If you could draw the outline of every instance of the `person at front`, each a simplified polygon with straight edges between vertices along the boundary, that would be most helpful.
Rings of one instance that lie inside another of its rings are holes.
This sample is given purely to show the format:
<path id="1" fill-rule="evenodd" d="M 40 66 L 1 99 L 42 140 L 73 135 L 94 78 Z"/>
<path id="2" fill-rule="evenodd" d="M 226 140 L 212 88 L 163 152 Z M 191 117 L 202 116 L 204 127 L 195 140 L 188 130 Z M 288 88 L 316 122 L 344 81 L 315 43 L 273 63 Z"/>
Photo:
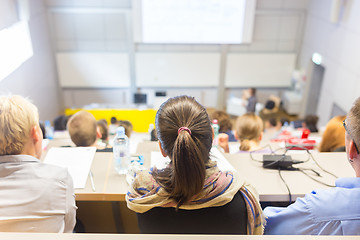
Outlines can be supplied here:
<path id="1" fill-rule="evenodd" d="M 55 232 L 60 233 L 65 232 L 72 233 L 75 223 L 76 207 L 72 179 L 67 170 L 59 167 L 42 163 L 39 160 L 42 153 L 42 144 L 43 136 L 39 124 L 38 110 L 33 104 L 26 99 L 20 96 L 0 96 L 0 207 L 0 232 Z"/>
<path id="2" fill-rule="evenodd" d="M 246 110 L 249 113 L 255 113 L 256 109 L 257 100 L 256 95 L 256 88 L 250 88 L 246 91 L 248 91 Z"/>
<path id="3" fill-rule="evenodd" d="M 157 113 L 155 121 L 160 150 L 163 156 L 171 158 L 171 163 L 165 168 L 161 170 L 156 169 L 139 171 L 126 197 L 128 208 L 138 213 L 144 213 L 154 208 L 159 207 L 191 210 L 211 207 L 222 206 L 232 201 L 234 195 L 240 191 L 246 203 L 248 229 L 247 234 L 262 234 L 263 224 L 263 217 L 261 208 L 258 201 L 258 196 L 254 188 L 235 172 L 221 172 L 215 162 L 210 159 L 210 150 L 212 146 L 213 132 L 210 120 L 205 108 L 198 103 L 195 99 L 187 96 L 179 96 L 168 100 L 162 104 Z M 216 223 L 217 219 L 213 219 L 211 223 Z M 237 216 L 238 220 L 244 216 Z"/>
<path id="4" fill-rule="evenodd" d="M 288 235 L 293 234 L 322 235 L 360 235 L 360 155 L 359 151 L 360 137 L 360 98 L 358 98 L 347 115 L 344 125 L 346 131 L 345 136 L 345 145 L 347 158 L 355 173 L 356 177 L 342 178 L 337 179 L 335 183 L 336 187 L 331 189 L 313 191 L 302 198 L 298 198 L 296 202 L 286 208 L 270 207 L 265 208 L 264 212 L 267 217 L 267 224 L 265 230 L 265 234 L 284 234 Z"/>

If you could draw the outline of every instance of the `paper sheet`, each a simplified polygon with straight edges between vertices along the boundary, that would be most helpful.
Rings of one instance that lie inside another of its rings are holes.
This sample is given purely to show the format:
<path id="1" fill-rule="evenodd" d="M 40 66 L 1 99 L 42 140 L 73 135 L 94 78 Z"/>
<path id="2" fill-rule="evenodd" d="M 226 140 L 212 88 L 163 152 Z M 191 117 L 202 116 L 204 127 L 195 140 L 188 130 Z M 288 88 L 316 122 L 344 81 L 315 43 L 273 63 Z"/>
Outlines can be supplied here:
<path id="1" fill-rule="evenodd" d="M 217 164 L 220 170 L 225 171 L 231 171 L 235 172 L 236 171 L 223 155 L 217 148 L 213 147 L 210 152 L 210 159 L 217 162 Z M 161 153 L 162 152 L 151 152 L 151 167 L 155 167 L 159 169 L 165 168 L 170 161 L 169 157 L 164 158 Z"/>
<path id="2" fill-rule="evenodd" d="M 54 147 L 50 148 L 45 158 L 44 163 L 50 164 L 62 167 L 67 168 L 73 180 L 74 188 L 84 188 L 87 180 L 92 163 L 96 151 L 96 147 L 68 147 L 64 148 L 60 147 Z"/>

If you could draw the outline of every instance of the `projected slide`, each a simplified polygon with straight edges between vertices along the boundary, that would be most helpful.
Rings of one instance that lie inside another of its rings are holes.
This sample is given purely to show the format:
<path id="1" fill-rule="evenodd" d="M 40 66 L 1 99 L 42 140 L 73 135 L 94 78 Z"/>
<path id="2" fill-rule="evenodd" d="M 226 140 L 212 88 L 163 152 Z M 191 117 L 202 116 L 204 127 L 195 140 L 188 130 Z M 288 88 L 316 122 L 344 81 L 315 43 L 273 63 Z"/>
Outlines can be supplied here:
<path id="1" fill-rule="evenodd" d="M 141 3 L 141 14 L 142 42 L 147 43 L 238 43 L 243 43 L 243 37 L 246 8 L 246 0 L 170 0 L 143 0 Z"/>

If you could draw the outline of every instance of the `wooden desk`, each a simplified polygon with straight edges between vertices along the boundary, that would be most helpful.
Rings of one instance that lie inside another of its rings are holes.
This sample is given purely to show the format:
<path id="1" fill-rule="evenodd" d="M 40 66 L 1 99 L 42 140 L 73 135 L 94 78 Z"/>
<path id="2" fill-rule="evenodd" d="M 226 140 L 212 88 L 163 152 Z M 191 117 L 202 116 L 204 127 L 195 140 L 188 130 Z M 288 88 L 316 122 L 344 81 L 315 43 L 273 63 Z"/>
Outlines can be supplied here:
<path id="1" fill-rule="evenodd" d="M 253 240 L 257 239 L 264 240 L 273 240 L 277 239 L 284 240 L 341 240 L 339 239 L 352 240 L 359 239 L 359 236 L 322 236 L 300 235 L 272 235 L 261 235 L 263 236 L 255 235 L 179 235 L 181 234 L 176 235 L 160 234 L 155 235 L 145 234 L 74 234 L 42 233 L 0 233 L 0 238 L 8 240 L 47 240 L 51 239 L 62 240 L 117 240 L 172 240 L 217 240 L 219 239 L 224 240 Z"/>

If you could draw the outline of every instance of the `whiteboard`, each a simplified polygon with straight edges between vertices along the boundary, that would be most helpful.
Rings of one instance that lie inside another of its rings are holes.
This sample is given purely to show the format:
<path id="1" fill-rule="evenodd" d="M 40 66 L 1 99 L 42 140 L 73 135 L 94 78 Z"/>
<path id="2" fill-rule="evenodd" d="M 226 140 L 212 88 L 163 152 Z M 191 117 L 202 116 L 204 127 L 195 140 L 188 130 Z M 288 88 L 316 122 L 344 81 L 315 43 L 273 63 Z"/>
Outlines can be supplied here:
<path id="1" fill-rule="evenodd" d="M 136 75 L 136 85 L 139 87 L 217 87 L 219 82 L 220 60 L 220 53 L 138 53 L 135 55 Z"/>
<path id="2" fill-rule="evenodd" d="M 295 66 L 296 54 L 248 54 L 232 53 L 227 56 L 225 84 L 226 87 L 289 87 L 291 84 L 291 79 Z"/>
<path id="3" fill-rule="evenodd" d="M 252 39 L 253 25 L 256 6 L 256 0 L 210 0 L 212 1 L 196 0 L 132 0 L 133 9 L 134 37 L 135 42 L 150 43 L 207 44 L 230 44 L 249 43 Z"/>
<path id="4" fill-rule="evenodd" d="M 130 85 L 129 58 L 127 53 L 110 53 L 106 52 L 86 53 L 82 52 L 78 53 L 71 52 L 73 53 L 57 53 L 56 55 L 58 74 L 61 87 L 89 87 L 93 88 L 100 87 L 98 88 L 115 87 L 129 87 Z"/>

